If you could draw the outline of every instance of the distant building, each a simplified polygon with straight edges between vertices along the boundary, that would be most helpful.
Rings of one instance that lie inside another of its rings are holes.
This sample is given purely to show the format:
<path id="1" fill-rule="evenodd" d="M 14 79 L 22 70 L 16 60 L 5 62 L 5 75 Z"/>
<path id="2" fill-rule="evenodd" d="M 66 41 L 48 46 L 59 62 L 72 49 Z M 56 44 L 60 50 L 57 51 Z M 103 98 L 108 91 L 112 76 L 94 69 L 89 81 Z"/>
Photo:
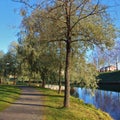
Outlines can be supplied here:
<path id="1" fill-rule="evenodd" d="M 100 72 L 105 72 L 112 71 L 116 71 L 117 70 L 116 66 L 110 65 L 111 66 L 102 67 L 100 70 Z"/>
<path id="2" fill-rule="evenodd" d="M 105 72 L 105 67 L 101 67 L 103 68 L 100 68 L 100 72 Z"/>

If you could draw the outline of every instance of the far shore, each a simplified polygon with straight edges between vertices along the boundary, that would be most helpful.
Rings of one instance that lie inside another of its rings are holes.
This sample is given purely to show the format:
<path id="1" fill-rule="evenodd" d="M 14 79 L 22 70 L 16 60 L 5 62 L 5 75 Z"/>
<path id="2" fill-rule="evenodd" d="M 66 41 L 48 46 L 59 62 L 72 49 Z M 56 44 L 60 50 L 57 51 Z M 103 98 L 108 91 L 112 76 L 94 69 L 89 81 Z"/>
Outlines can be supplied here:
<path id="1" fill-rule="evenodd" d="M 59 90 L 59 86 L 58 85 L 54 85 L 48 84 L 44 86 L 46 87 L 44 88 L 49 88 L 53 90 Z M 61 90 L 65 90 L 65 87 L 63 86 L 61 86 Z"/>
<path id="2" fill-rule="evenodd" d="M 120 81 L 105 81 L 103 82 L 104 81 L 97 83 L 99 84 L 111 84 L 109 85 L 114 84 L 120 84 Z"/>

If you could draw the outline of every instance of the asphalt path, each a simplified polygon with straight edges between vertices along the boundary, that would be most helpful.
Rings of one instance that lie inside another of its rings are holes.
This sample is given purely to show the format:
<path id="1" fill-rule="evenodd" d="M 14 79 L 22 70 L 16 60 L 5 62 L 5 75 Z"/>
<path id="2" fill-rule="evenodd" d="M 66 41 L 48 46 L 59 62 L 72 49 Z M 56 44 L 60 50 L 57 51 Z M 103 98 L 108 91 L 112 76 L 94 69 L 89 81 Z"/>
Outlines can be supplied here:
<path id="1" fill-rule="evenodd" d="M 43 120 L 44 113 L 43 110 L 43 103 L 42 105 L 43 101 L 42 94 L 41 95 L 40 91 L 36 90 L 35 88 L 29 87 L 20 87 L 22 91 L 22 93 L 20 97 L 15 103 L 11 103 L 11 106 L 3 111 L 1 112 L 0 113 L 0 120 Z"/>

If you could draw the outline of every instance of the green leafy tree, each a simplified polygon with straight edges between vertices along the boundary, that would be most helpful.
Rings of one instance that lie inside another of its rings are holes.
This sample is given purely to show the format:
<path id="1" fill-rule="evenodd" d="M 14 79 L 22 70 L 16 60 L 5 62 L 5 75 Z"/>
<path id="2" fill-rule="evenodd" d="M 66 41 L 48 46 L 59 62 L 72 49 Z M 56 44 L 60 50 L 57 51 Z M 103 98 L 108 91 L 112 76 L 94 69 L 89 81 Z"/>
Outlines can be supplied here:
<path id="1" fill-rule="evenodd" d="M 1 85 L 4 74 L 4 60 L 3 62 L 4 52 L 2 51 L 0 51 L 0 83 Z"/>
<path id="2" fill-rule="evenodd" d="M 88 48 L 91 49 L 96 45 L 100 47 L 105 48 L 105 46 L 111 47 L 113 45 L 115 36 L 115 31 L 114 27 L 110 21 L 110 19 L 106 13 L 105 9 L 107 8 L 105 6 L 100 4 L 99 0 L 95 1 L 91 0 L 62 0 L 55 0 L 57 1 L 52 0 L 48 0 L 42 4 L 36 5 L 37 6 L 32 12 L 29 17 L 31 20 L 27 22 L 31 22 L 29 27 L 35 34 L 36 32 L 39 37 L 40 42 L 41 41 L 54 42 L 58 41 L 63 41 L 65 44 L 65 51 L 66 55 L 65 66 L 65 92 L 64 103 L 64 107 L 69 107 L 70 105 L 69 99 L 70 95 L 70 81 L 71 59 L 72 47 L 75 47 L 71 44 L 75 43 L 81 46 L 82 45 L 87 50 Z M 32 7 L 29 3 L 22 0 L 19 2 L 25 3 L 27 6 Z M 83 48 L 79 48 L 78 51 L 82 49 Z M 88 74 L 92 70 L 87 70 L 89 71 Z M 90 77 L 92 78 L 94 75 Z"/>

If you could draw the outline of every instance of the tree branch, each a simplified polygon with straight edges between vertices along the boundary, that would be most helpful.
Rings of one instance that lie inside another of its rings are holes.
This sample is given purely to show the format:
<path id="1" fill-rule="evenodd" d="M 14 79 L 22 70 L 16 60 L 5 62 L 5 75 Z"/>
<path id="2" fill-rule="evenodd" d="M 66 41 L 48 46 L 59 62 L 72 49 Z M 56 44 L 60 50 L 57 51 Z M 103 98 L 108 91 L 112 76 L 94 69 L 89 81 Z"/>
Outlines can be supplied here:
<path id="1" fill-rule="evenodd" d="M 102 9 L 97 11 L 96 10 L 99 4 L 99 0 L 98 1 L 94 8 L 88 15 L 84 16 L 81 18 L 80 19 L 81 15 L 81 14 L 83 10 L 84 6 L 82 8 L 80 15 L 78 19 L 71 28 L 71 31 L 76 25 L 77 23 L 78 25 L 79 21 L 82 21 L 80 20 L 84 19 L 92 15 L 94 15 L 103 11 L 105 8 Z"/>
<path id="2" fill-rule="evenodd" d="M 27 6 L 32 9 L 34 9 L 34 7 L 26 2 L 22 0 L 11 0 L 14 2 L 18 2 L 23 4 Z"/>

